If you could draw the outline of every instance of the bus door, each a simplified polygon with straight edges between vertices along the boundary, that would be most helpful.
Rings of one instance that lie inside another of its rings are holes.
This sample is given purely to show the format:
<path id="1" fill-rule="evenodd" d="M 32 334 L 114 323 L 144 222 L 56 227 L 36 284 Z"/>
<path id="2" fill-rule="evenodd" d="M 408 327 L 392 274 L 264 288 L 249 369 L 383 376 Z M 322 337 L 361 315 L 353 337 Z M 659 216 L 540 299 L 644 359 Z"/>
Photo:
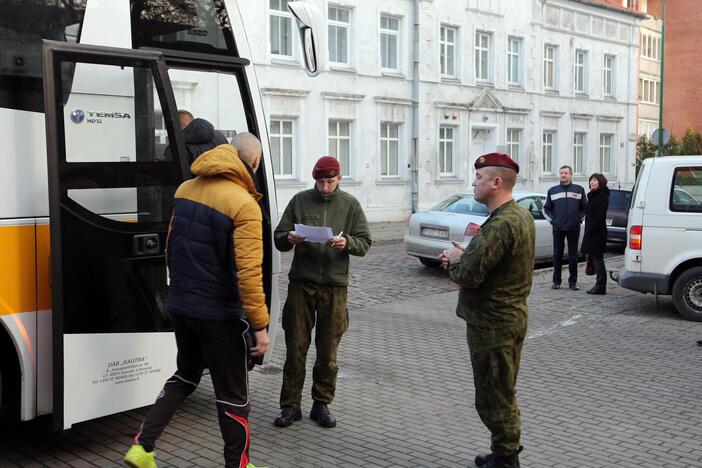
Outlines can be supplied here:
<path id="1" fill-rule="evenodd" d="M 169 79 L 174 85 L 174 96 L 178 109 L 188 109 L 196 119 L 203 119 L 213 125 L 215 133 L 219 133 L 219 140 L 231 142 L 235 135 L 245 132 L 250 132 L 260 139 L 266 139 L 265 129 L 259 128 L 244 67 L 250 66 L 248 59 L 204 54 L 192 54 L 171 50 L 163 50 Z M 261 160 L 261 165 L 254 177 L 257 190 L 263 196 L 259 203 L 262 212 L 263 226 L 263 253 L 262 275 L 266 303 L 270 310 L 277 301 L 278 291 L 273 291 L 273 268 L 274 247 L 272 241 L 274 227 L 271 222 L 271 207 L 275 206 L 274 189 L 267 184 L 266 173 L 275 170 L 266 154 Z M 184 133 L 186 148 L 194 133 Z M 252 363 L 263 364 L 263 357 L 251 358 Z M 270 324 L 269 333 L 274 334 L 277 324 Z M 167 139 L 162 140 L 162 144 L 167 143 Z"/>
<path id="2" fill-rule="evenodd" d="M 194 0 L 180 4 L 184 8 L 162 11 L 153 1 L 133 2 L 131 10 L 132 48 L 159 51 L 164 55 L 169 79 L 172 84 L 177 109 L 191 113 L 186 122 L 193 119 L 183 130 L 187 150 L 208 141 L 231 142 L 237 133 L 250 132 L 262 141 L 263 154 L 260 167 L 255 176 L 257 189 L 263 196 L 260 202 L 263 218 L 263 281 L 267 305 L 273 314 L 278 308 L 277 276 L 274 265 L 279 263 L 272 241 L 272 227 L 278 214 L 271 174 L 278 171 L 270 157 L 266 131 L 261 109 L 257 112 L 254 100 L 261 102 L 256 80 L 251 80 L 251 63 L 236 2 L 225 6 L 221 0 Z M 162 146 L 167 145 L 169 140 L 164 131 L 157 138 Z M 277 313 L 269 330 L 272 338 L 275 334 Z M 191 161 L 197 154 L 188 154 Z M 156 113 L 161 111 L 155 102 Z M 262 359 L 256 359 L 256 363 L 262 363 Z"/>
<path id="3" fill-rule="evenodd" d="M 53 343 L 54 427 L 63 430 L 75 423 L 153 403 L 153 398 L 176 367 L 175 342 L 165 310 L 167 278 L 164 254 L 172 197 L 178 185 L 189 175 L 182 132 L 176 130 L 178 123 L 176 106 L 163 55 L 159 52 L 121 49 L 46 41 L 43 46 L 44 82 L 50 216 Z M 165 149 L 160 143 L 164 133 L 169 143 Z"/>

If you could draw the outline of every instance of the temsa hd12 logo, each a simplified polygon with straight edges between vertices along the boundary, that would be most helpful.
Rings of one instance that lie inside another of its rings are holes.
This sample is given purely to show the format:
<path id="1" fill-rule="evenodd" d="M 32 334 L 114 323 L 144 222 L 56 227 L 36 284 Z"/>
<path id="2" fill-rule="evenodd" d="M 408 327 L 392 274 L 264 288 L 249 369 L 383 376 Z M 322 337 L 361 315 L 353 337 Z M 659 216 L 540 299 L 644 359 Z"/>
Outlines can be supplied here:
<path id="1" fill-rule="evenodd" d="M 73 123 L 78 124 L 82 123 L 84 121 L 85 117 L 85 113 L 81 110 L 80 109 L 76 109 L 70 114 L 70 118 Z"/>
<path id="2" fill-rule="evenodd" d="M 78 108 L 71 113 L 71 121 L 77 124 L 81 124 L 84 120 L 88 123 L 97 124 L 102 124 L 104 119 L 132 119 L 131 114 L 124 112 L 113 112 L 91 111 L 84 112 Z"/>

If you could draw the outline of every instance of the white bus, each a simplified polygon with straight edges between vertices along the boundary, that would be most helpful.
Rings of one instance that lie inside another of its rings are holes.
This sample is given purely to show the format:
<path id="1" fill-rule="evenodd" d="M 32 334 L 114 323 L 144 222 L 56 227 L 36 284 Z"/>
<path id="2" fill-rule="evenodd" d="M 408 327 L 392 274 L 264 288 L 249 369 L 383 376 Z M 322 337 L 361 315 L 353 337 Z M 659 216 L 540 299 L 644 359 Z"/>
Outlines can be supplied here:
<path id="1" fill-rule="evenodd" d="M 265 119 L 240 12 L 235 0 L 8 0 L 0 5 L 0 137 L 2 157 L 0 176 L 0 400 L 25 421 L 52 412 L 55 429 L 65 429 L 78 422 L 150 404 L 164 381 L 175 370 L 175 344 L 164 309 L 167 289 L 163 250 L 173 191 L 190 174 L 176 109 L 183 108 L 210 122 L 227 136 L 246 130 L 260 136 L 265 159 L 256 184 L 265 197 L 262 207 L 270 220 L 264 232 L 264 282 L 273 326 L 277 324 L 280 260 L 272 244 L 272 228 L 278 219 Z M 298 21 L 308 75 L 316 75 L 325 59 L 320 54 L 320 13 L 301 1 L 289 4 Z"/>

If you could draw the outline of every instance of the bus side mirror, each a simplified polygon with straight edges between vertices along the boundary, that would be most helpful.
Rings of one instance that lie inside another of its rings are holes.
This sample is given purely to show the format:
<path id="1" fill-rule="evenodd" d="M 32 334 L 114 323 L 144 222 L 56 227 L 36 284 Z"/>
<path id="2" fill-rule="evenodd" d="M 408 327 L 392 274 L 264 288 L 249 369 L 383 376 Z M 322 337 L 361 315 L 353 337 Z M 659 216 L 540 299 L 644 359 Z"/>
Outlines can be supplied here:
<path id="1" fill-rule="evenodd" d="M 294 1 L 288 3 L 288 7 L 296 20 L 301 40 L 305 66 L 307 74 L 312 77 L 316 76 L 326 67 L 326 30 L 323 16 L 317 7 L 303 1 Z"/>

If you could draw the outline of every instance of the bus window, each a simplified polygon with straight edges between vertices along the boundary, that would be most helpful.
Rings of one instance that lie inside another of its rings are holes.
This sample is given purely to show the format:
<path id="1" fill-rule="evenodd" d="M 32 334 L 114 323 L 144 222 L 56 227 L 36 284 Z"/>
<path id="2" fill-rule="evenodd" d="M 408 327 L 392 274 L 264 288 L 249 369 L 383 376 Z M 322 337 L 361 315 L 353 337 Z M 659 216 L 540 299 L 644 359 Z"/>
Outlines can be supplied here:
<path id="1" fill-rule="evenodd" d="M 67 190 L 68 197 L 90 211 L 94 213 L 109 217 L 114 220 L 126 222 L 133 222 L 137 220 L 137 192 L 135 188 L 91 188 L 89 189 L 71 189 Z"/>
<path id="2" fill-rule="evenodd" d="M 162 111 L 150 72 L 146 69 L 106 65 L 62 63 L 63 68 L 75 67 L 72 89 L 64 94 L 64 126 L 66 133 L 66 162 L 117 162 L 171 160 L 170 154 L 164 151 L 167 141 Z"/>
<path id="3" fill-rule="evenodd" d="M 131 5 L 133 49 L 145 46 L 160 48 L 234 56 L 238 56 L 231 31 L 231 27 L 224 0 L 191 0 L 175 2 L 165 2 L 161 0 L 132 0 Z"/>
<path id="4" fill-rule="evenodd" d="M 144 79 L 144 75 L 149 74 L 148 70 L 107 65 L 62 63 L 62 68 L 75 66 L 75 71 L 72 88 L 68 96 L 64 96 L 64 126 L 66 134 L 66 162 L 121 162 L 136 161 L 136 129 L 149 125 L 149 116 L 145 113 L 135 113 L 135 82 Z"/>
<path id="5" fill-rule="evenodd" d="M 252 131 L 248 126 L 244 105 L 237 76 L 233 74 L 208 71 L 187 70 L 170 68 L 169 72 L 177 107 L 191 112 L 195 118 L 201 118 L 206 120 L 210 123 L 231 142 L 232 137 L 238 133 Z"/>
<path id="6" fill-rule="evenodd" d="M 86 0 L 78 0 L 70 2 L 52 2 L 28 0 L 14 0 L 6 8 L 4 2 L 0 14 L 0 89 L 0 107 L 35 112 L 43 112 L 43 89 L 41 48 L 43 39 L 73 42 L 78 42 L 85 9 Z M 64 87 L 70 88 L 71 68 L 65 68 L 66 78 L 63 82 Z"/>
<path id="7" fill-rule="evenodd" d="M 122 163 L 156 161 L 165 163 L 172 162 L 171 151 L 165 151 L 162 141 L 167 139 L 160 102 L 150 70 L 146 68 L 82 63 L 64 62 L 61 67 L 74 67 L 73 85 L 69 93 L 64 92 L 63 121 L 65 136 L 65 157 L 67 163 Z M 96 183 L 85 181 L 84 188 L 68 190 L 68 197 L 91 212 L 121 222 L 167 222 L 175 186 L 101 187 Z"/>

